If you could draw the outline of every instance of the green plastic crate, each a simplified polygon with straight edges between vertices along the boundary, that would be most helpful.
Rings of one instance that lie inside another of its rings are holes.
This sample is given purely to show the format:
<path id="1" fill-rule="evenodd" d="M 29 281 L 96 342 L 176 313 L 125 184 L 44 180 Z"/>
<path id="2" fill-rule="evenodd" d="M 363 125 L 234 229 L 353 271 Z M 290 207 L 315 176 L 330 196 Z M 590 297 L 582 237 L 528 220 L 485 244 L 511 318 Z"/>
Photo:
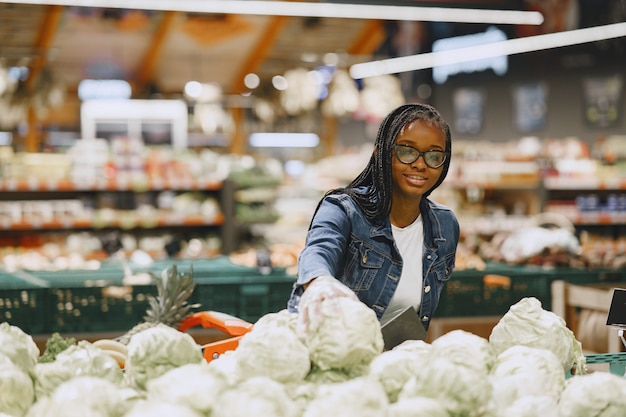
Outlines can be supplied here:
<path id="1" fill-rule="evenodd" d="M 609 364 L 608 371 L 612 374 L 626 378 L 626 352 L 619 352 L 615 353 L 591 354 L 585 354 L 586 361 L 587 365 Z M 566 377 L 569 378 L 572 376 L 571 372 L 567 372 Z"/>
<path id="2" fill-rule="evenodd" d="M 504 278 L 497 280 L 490 280 L 488 276 L 495 274 L 477 271 L 468 271 L 464 274 L 455 272 L 442 291 L 435 317 L 497 316 L 504 315 L 511 306 L 525 297 L 534 297 L 540 300 L 546 309 L 550 306 L 550 280 L 548 276 L 540 274 L 529 274 L 519 275 L 509 274 L 505 276 L 501 274 Z"/>
<path id="3" fill-rule="evenodd" d="M 47 289 L 43 288 L 31 288 L 27 289 L 4 289 L 0 290 L 0 322 L 5 322 L 18 327 L 25 332 L 29 334 L 41 334 L 49 332 L 49 309 L 47 293 Z"/>
<path id="4" fill-rule="evenodd" d="M 125 286 L 58 288 L 50 288 L 51 318 L 51 331 L 60 333 L 81 332 L 97 332 L 116 331 L 123 332 L 128 330 L 138 323 L 142 321 L 148 307 L 148 294 L 156 295 L 156 287 L 152 285 L 140 286 Z"/>
<path id="5" fill-rule="evenodd" d="M 256 322 L 260 317 L 266 314 L 279 311 L 286 308 L 293 281 L 289 280 L 279 280 L 279 282 L 269 282 L 259 279 L 257 283 L 252 280 L 239 280 L 231 278 L 229 283 L 201 283 L 195 288 L 193 300 L 200 305 L 200 310 L 211 310 L 229 314 L 235 316 L 252 323 Z"/>
<path id="6" fill-rule="evenodd" d="M 585 355 L 587 365 L 588 364 L 609 364 L 609 372 L 619 376 L 626 377 L 626 352 L 622 352 L 618 353 L 590 354 Z"/>

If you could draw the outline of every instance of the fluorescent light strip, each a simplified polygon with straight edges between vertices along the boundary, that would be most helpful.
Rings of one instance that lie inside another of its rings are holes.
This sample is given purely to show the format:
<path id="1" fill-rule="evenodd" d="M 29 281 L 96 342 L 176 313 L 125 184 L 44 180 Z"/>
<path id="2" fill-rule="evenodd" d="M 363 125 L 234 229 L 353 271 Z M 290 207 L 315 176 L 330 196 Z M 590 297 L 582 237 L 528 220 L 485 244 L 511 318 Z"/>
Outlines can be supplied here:
<path id="1" fill-rule="evenodd" d="M 250 134 L 249 141 L 250 145 L 254 147 L 271 147 L 290 148 L 288 147 L 301 148 L 308 147 L 312 148 L 318 146 L 320 141 L 319 136 L 313 133 L 278 133 L 274 132 L 270 133 L 265 133 L 262 132 Z"/>
<path id="2" fill-rule="evenodd" d="M 171 10 L 187 12 L 287 16 L 365 19 L 415 21 L 430 21 L 476 23 L 540 25 L 545 20 L 540 12 L 532 11 L 506 10 L 402 6 L 357 4 L 341 4 L 309 2 L 237 0 L 73 0 L 46 1 L 42 0 L 15 0 L 2 3 L 39 4 L 84 7 L 114 8 L 142 10 Z"/>
<path id="3" fill-rule="evenodd" d="M 514 39 L 482 45 L 455 49 L 446 51 L 427 53 L 403 57 L 380 60 L 356 64 L 350 67 L 350 75 L 355 79 L 362 79 L 382 75 L 406 72 L 446 65 L 472 61 L 506 55 L 511 55 L 598 41 L 626 36 L 626 23 L 617 23 L 608 25 L 521 38 Z"/>

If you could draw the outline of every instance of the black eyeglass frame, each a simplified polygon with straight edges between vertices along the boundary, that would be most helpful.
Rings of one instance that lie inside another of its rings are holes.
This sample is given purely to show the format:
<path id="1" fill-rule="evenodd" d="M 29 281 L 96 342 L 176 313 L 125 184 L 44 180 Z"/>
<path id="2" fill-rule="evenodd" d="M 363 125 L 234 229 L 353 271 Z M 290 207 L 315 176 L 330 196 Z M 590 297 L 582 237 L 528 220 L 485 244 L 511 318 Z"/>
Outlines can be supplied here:
<path id="1" fill-rule="evenodd" d="M 421 151 L 409 145 L 403 144 L 394 144 L 392 147 L 397 158 L 401 163 L 406 164 L 411 164 L 418 160 L 420 156 L 422 156 L 426 165 L 431 168 L 435 169 L 439 168 L 444 165 L 449 154 L 449 152 L 439 150 L 435 150 Z M 410 161 L 405 161 L 400 158 L 397 151 L 398 147 L 404 148 L 408 148 L 416 152 L 416 158 Z M 431 153 L 443 154 L 443 158 L 441 164 L 436 166 L 432 166 L 428 161 L 427 154 Z"/>

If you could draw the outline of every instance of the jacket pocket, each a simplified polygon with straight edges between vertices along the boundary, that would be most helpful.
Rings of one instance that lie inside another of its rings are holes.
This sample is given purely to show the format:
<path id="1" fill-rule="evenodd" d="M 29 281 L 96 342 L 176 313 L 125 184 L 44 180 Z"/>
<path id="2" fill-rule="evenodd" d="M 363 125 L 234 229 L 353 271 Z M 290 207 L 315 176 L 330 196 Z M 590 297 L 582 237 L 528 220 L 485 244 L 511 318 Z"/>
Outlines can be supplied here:
<path id="1" fill-rule="evenodd" d="M 356 292 L 369 290 L 376 277 L 379 273 L 384 264 L 384 257 L 372 248 L 360 241 L 353 241 L 350 247 L 350 259 L 346 266 L 347 266 L 345 273 L 346 284 Z"/>
<path id="2" fill-rule="evenodd" d="M 438 281 L 445 282 L 449 280 L 454 269 L 455 258 L 454 254 L 448 254 L 445 258 L 433 265 L 432 270 Z"/>

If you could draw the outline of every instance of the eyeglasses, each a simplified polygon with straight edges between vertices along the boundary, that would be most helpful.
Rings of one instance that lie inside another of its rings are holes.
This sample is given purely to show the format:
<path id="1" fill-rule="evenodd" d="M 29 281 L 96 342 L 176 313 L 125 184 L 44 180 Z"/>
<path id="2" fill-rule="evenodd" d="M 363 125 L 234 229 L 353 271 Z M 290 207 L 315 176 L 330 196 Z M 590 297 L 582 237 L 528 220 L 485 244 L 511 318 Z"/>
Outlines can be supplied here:
<path id="1" fill-rule="evenodd" d="M 439 150 L 431 150 L 423 152 L 409 145 L 395 144 L 393 148 L 396 156 L 399 161 L 405 164 L 411 164 L 416 161 L 422 156 L 427 166 L 434 169 L 441 167 L 446 162 L 447 153 Z"/>

